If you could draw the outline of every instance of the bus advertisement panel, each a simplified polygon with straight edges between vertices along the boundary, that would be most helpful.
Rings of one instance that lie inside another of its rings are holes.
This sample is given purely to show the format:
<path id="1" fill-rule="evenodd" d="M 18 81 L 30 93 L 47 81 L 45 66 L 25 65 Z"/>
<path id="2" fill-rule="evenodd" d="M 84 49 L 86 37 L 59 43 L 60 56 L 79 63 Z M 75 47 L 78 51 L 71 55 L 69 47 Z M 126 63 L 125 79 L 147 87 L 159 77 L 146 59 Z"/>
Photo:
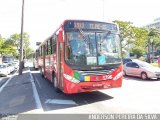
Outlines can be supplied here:
<path id="1" fill-rule="evenodd" d="M 67 94 L 83 92 L 87 92 L 102 89 L 107 89 L 112 88 L 121 87 L 122 83 L 122 65 L 120 45 L 119 31 L 118 26 L 114 23 L 94 21 L 76 20 L 65 20 L 61 26 L 47 39 L 39 46 L 38 51 L 38 65 L 42 75 L 52 82 L 56 90 L 60 90 Z"/>

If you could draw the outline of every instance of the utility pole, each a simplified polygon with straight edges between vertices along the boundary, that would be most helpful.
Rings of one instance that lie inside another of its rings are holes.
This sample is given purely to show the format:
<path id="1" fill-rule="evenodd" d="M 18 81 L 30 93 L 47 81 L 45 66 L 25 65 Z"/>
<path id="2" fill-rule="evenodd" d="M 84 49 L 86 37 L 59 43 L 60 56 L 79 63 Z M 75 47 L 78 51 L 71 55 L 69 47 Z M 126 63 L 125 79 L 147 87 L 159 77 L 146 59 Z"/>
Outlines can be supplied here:
<path id="1" fill-rule="evenodd" d="M 23 55 L 23 28 L 24 14 L 24 0 L 22 0 L 22 9 L 21 22 L 21 33 L 20 46 L 20 51 L 19 64 L 19 75 L 22 75 L 22 71 L 24 66 Z"/>
<path id="2" fill-rule="evenodd" d="M 102 0 L 102 19 L 104 22 L 104 0 Z"/>

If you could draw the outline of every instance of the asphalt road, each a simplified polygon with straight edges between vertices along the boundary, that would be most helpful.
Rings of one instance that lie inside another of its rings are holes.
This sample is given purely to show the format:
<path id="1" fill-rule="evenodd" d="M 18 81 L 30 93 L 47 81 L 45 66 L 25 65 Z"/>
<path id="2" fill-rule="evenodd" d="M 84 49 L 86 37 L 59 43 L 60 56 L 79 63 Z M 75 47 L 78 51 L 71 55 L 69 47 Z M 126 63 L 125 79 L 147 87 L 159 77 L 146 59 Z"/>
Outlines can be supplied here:
<path id="1" fill-rule="evenodd" d="M 123 78 L 123 86 L 120 88 L 103 90 L 87 93 L 83 93 L 67 95 L 63 93 L 56 93 L 51 83 L 47 80 L 41 77 L 40 73 L 32 68 L 30 68 L 32 76 L 33 76 L 33 80 L 29 79 L 23 80 L 18 80 L 19 79 L 17 76 L 17 80 L 12 81 L 11 79 L 7 84 L 4 89 L 0 90 L 0 113 L 58 113 L 160 113 L 160 80 L 147 80 L 145 81 L 138 78 L 128 77 Z M 0 78 L 0 89 L 6 83 L 8 78 Z"/>
<path id="2" fill-rule="evenodd" d="M 43 109 L 44 112 L 55 113 L 108 113 L 160 113 L 160 92 L 159 94 L 160 88 L 160 80 L 147 80 L 145 81 L 138 78 L 129 77 L 125 77 L 123 81 L 123 86 L 120 88 L 104 90 L 88 93 L 83 93 L 70 95 L 66 95 L 62 93 L 56 93 L 51 83 L 47 80 L 41 77 L 39 73 L 33 73 L 34 78 L 36 81 L 36 86 L 39 94 Z"/>

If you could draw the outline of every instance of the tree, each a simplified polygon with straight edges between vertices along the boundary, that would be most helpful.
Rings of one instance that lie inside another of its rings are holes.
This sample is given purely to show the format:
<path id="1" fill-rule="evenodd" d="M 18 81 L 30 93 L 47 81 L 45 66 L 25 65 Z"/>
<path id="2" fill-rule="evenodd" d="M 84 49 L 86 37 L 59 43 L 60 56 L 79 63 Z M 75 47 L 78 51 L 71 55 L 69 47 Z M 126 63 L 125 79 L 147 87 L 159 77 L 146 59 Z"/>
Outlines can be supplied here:
<path id="1" fill-rule="evenodd" d="M 18 58 L 19 56 L 20 40 L 20 34 L 14 33 L 16 34 L 12 34 L 9 39 L 3 38 L 0 34 L 0 54 L 5 54 L 15 56 L 13 57 Z M 27 33 L 23 33 L 23 43 L 24 43 L 23 45 L 25 58 L 26 57 L 34 51 L 29 47 L 30 44 L 29 39 L 29 35 Z"/>
<path id="2" fill-rule="evenodd" d="M 4 40 L 0 34 L 0 54 L 2 55 L 3 54 L 3 50 L 2 47 L 4 43 Z"/>
<path id="3" fill-rule="evenodd" d="M 20 34 L 15 33 L 16 34 L 12 34 L 10 37 L 10 41 L 17 49 L 18 51 L 20 47 L 20 40 L 21 38 Z M 23 33 L 23 41 L 24 55 L 26 58 L 27 54 L 26 56 L 27 53 L 27 49 L 28 49 L 30 44 L 29 40 L 29 36 L 28 33 Z"/>
<path id="4" fill-rule="evenodd" d="M 4 43 L 4 40 L 0 34 L 0 50 L 3 45 Z"/>
<path id="5" fill-rule="evenodd" d="M 119 26 L 120 31 L 121 45 L 122 49 L 121 47 L 122 51 L 121 49 L 122 53 L 123 58 L 125 56 L 125 52 L 123 51 L 129 51 L 131 43 L 132 44 L 133 43 L 135 35 L 134 29 L 134 25 L 133 27 L 132 22 L 127 22 L 116 20 L 114 21 L 112 21 L 118 24 Z"/>
<path id="6" fill-rule="evenodd" d="M 145 44 L 147 39 L 148 39 L 148 33 L 146 29 L 144 28 L 134 27 L 134 34 L 135 32 L 134 41 L 133 40 L 134 47 L 130 49 L 133 49 L 131 50 L 133 54 L 134 53 L 136 56 L 137 54 L 137 58 L 141 57 L 146 51 L 146 49 L 147 45 Z"/>
<path id="7" fill-rule="evenodd" d="M 133 53 L 138 57 L 136 58 L 140 58 L 144 53 L 143 51 L 144 49 L 142 47 L 136 46 L 132 48 L 132 53 Z"/>
<path id="8" fill-rule="evenodd" d="M 132 53 L 137 55 L 137 57 L 139 57 L 144 54 L 147 50 L 146 49 L 148 45 L 148 40 L 150 40 L 150 36 L 151 35 L 155 35 L 154 34 L 154 32 L 149 34 L 147 29 L 146 28 L 142 28 L 133 26 L 131 22 L 126 22 L 117 20 L 113 21 L 118 24 L 120 29 L 121 44 L 122 48 L 123 58 L 125 55 L 123 51 L 125 51 L 132 52 Z M 158 46 L 159 44 L 160 46 L 160 40 L 159 42 L 155 42 L 155 39 L 152 45 L 156 45 L 154 47 Z M 152 41 L 149 41 L 149 42 L 150 43 Z M 142 51 L 139 51 L 140 50 Z"/>
<path id="9" fill-rule="evenodd" d="M 26 50 L 26 57 L 30 59 L 31 58 L 34 56 L 32 55 L 34 51 L 32 51 L 34 50 L 28 47 Z"/>
<path id="10" fill-rule="evenodd" d="M 11 43 L 13 43 L 17 48 L 18 50 L 20 43 L 20 34 L 14 33 L 16 34 L 11 35 L 10 38 Z M 29 46 L 30 44 L 29 39 L 29 35 L 27 33 L 23 33 L 23 44 L 24 48 L 30 47 Z"/>
<path id="11" fill-rule="evenodd" d="M 16 46 L 17 50 L 19 49 L 20 41 L 20 34 L 14 33 L 16 34 L 12 34 L 9 39 L 10 39 L 11 43 L 15 46 Z"/>
<path id="12" fill-rule="evenodd" d="M 4 54 L 11 55 L 15 54 L 16 51 L 14 47 L 10 42 L 10 41 L 5 39 L 4 37 L 3 39 L 1 35 L 0 37 L 0 54 L 3 55 Z"/>
<path id="13" fill-rule="evenodd" d="M 155 28 L 152 28 L 148 30 L 148 42 L 147 40 L 148 44 L 148 59 L 147 59 L 149 63 L 151 62 L 150 53 L 152 53 L 152 63 L 153 61 L 154 57 L 153 59 L 154 52 L 154 48 L 158 47 L 158 46 L 160 43 L 159 39 L 160 41 L 160 31 L 159 30 Z"/>

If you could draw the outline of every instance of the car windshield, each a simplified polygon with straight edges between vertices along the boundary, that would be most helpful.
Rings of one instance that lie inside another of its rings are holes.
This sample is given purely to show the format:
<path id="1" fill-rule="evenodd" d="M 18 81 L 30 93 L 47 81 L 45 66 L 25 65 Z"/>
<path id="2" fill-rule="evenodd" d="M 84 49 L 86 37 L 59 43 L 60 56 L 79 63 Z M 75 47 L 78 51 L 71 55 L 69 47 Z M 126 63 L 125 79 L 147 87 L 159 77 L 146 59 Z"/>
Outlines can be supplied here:
<path id="1" fill-rule="evenodd" d="M 84 31 L 81 30 L 77 31 L 67 32 L 66 35 L 67 40 L 66 51 L 65 56 L 66 60 L 69 64 L 76 65 L 99 65 L 112 64 L 119 63 L 121 62 L 119 41 L 119 37 L 117 34 L 113 34 L 104 32 Z"/>

